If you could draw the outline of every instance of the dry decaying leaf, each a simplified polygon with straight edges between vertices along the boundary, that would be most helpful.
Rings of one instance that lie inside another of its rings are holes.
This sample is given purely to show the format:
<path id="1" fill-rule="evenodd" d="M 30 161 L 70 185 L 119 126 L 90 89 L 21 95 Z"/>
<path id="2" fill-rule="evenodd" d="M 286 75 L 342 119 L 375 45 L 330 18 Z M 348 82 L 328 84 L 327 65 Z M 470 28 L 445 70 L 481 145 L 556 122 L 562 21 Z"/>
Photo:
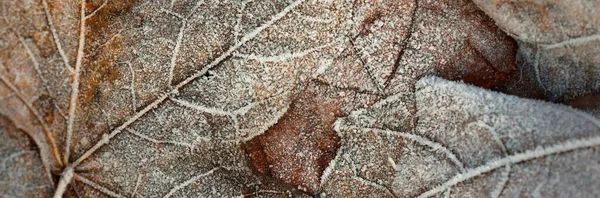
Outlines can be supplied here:
<path id="1" fill-rule="evenodd" d="M 241 0 L 229 1 L 195 0 L 146 1 L 142 0 L 19 0 L 0 3 L 0 194 L 10 197 L 418 197 L 444 196 L 461 197 L 598 197 L 600 182 L 600 125 L 597 95 L 600 91 L 598 5 L 597 1 L 505 1 L 369 0 L 285 1 Z M 523 97 L 560 102 L 585 110 L 581 111 L 568 106 Z"/>

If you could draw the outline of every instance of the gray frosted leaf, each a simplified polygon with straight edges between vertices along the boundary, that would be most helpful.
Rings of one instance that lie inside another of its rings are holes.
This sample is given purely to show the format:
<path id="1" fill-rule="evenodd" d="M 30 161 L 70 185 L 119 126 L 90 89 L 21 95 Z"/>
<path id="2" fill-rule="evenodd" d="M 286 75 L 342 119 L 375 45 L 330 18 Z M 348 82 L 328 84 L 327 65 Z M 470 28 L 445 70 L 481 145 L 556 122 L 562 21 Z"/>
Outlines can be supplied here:
<path id="1" fill-rule="evenodd" d="M 593 197 L 599 194 L 595 186 L 599 185 L 597 169 L 600 164 L 598 160 L 600 153 L 596 147 L 600 142 L 600 120 L 589 115 L 565 106 L 510 96 L 455 82 L 445 80 L 435 77 L 425 77 L 417 83 L 415 96 L 417 109 L 416 115 L 406 114 L 395 119 L 400 120 L 415 116 L 419 119 L 416 128 L 385 129 L 386 125 L 375 123 L 368 124 L 346 121 L 360 115 L 368 117 L 371 111 L 377 111 L 379 104 L 373 104 L 374 109 L 357 111 L 348 118 L 338 120 L 335 127 L 342 139 L 339 154 L 326 172 L 324 194 L 340 195 L 345 192 L 340 186 L 360 186 L 358 190 L 367 193 L 378 193 L 388 196 L 408 197 L 442 195 L 462 197 L 532 196 L 551 197 Z M 399 98 L 385 103 L 400 104 L 406 102 Z M 394 123 L 394 118 L 386 124 Z"/>
<path id="2" fill-rule="evenodd" d="M 417 103 L 419 123 L 415 133 L 437 141 L 451 149 L 464 164 L 467 172 L 456 176 L 442 185 L 448 187 L 456 181 L 466 181 L 451 189 L 451 194 L 479 196 L 489 196 L 500 195 L 504 196 L 525 195 L 548 197 L 574 196 L 579 197 L 591 197 L 599 195 L 595 187 L 599 176 L 592 171 L 598 166 L 598 149 L 590 146 L 597 146 L 600 132 L 600 121 L 596 118 L 569 107 L 509 96 L 436 78 L 426 78 L 418 82 L 417 89 Z M 482 186 L 485 191 L 474 191 L 473 185 Z M 545 185 L 543 181 L 554 181 L 553 185 Z M 578 160 L 576 164 L 570 164 L 569 160 Z M 436 186 L 432 192 L 441 188 Z M 584 170 L 591 171 L 586 174 Z M 483 173 L 491 170 L 489 174 Z M 552 161 L 551 165 L 546 163 Z"/>

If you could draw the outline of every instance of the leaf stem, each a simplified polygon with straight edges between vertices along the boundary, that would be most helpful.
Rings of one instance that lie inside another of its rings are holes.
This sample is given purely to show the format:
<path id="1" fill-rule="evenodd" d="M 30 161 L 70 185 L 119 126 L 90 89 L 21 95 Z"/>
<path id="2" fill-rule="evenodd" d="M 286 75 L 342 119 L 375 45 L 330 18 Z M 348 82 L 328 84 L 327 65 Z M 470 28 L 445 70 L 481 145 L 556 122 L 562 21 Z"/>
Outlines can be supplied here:
<path id="1" fill-rule="evenodd" d="M 72 167 L 68 167 L 66 168 L 65 168 L 60 179 L 54 195 L 53 198 L 62 198 L 64 193 L 66 190 L 68 185 L 72 179 L 73 177 L 74 172 Z"/>
<path id="2" fill-rule="evenodd" d="M 64 163 L 68 164 L 69 157 L 73 132 L 73 127 L 77 105 L 77 101 L 79 92 L 80 69 L 81 70 L 84 53 L 85 41 L 85 0 L 81 0 L 79 39 L 76 63 L 75 64 L 75 70 L 71 87 L 71 93 L 69 109 L 69 117 L 67 127 L 67 139 L 65 148 Z"/>

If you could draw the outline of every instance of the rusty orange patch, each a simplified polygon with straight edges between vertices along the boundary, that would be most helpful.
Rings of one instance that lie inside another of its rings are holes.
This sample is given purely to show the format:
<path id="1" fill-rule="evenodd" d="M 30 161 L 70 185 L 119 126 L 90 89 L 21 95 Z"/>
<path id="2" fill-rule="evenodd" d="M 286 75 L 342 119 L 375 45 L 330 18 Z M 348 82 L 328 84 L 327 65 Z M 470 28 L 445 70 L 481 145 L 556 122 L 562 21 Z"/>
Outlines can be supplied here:
<path id="1" fill-rule="evenodd" d="M 301 186 L 306 192 L 311 193 L 318 189 L 321 175 L 335 155 L 340 146 L 340 138 L 336 134 L 333 128 L 334 121 L 343 114 L 341 108 L 343 97 L 330 97 L 324 92 L 331 92 L 330 87 L 311 82 L 294 100 L 285 114 L 279 119 L 278 123 L 271 127 L 264 133 L 243 144 L 243 148 L 249 158 L 249 166 L 258 173 L 267 176 L 276 178 L 294 186 Z"/>

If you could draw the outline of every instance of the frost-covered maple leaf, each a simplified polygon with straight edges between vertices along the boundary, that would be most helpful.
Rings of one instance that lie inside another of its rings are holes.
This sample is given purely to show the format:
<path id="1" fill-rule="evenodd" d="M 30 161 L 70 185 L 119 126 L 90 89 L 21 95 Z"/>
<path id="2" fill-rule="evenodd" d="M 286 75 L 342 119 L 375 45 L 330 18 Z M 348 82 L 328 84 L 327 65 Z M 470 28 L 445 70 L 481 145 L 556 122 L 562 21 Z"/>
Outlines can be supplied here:
<path id="1" fill-rule="evenodd" d="M 17 0 L 0 2 L 0 187 L 1 197 L 432 197 L 595 197 L 600 196 L 600 122 L 594 109 L 600 109 L 594 99 L 600 91 L 598 49 L 598 3 L 594 1 L 564 1 L 396 0 Z M 582 111 L 563 105 L 518 96 L 542 98 L 551 101 L 561 101 L 589 111 Z"/>

